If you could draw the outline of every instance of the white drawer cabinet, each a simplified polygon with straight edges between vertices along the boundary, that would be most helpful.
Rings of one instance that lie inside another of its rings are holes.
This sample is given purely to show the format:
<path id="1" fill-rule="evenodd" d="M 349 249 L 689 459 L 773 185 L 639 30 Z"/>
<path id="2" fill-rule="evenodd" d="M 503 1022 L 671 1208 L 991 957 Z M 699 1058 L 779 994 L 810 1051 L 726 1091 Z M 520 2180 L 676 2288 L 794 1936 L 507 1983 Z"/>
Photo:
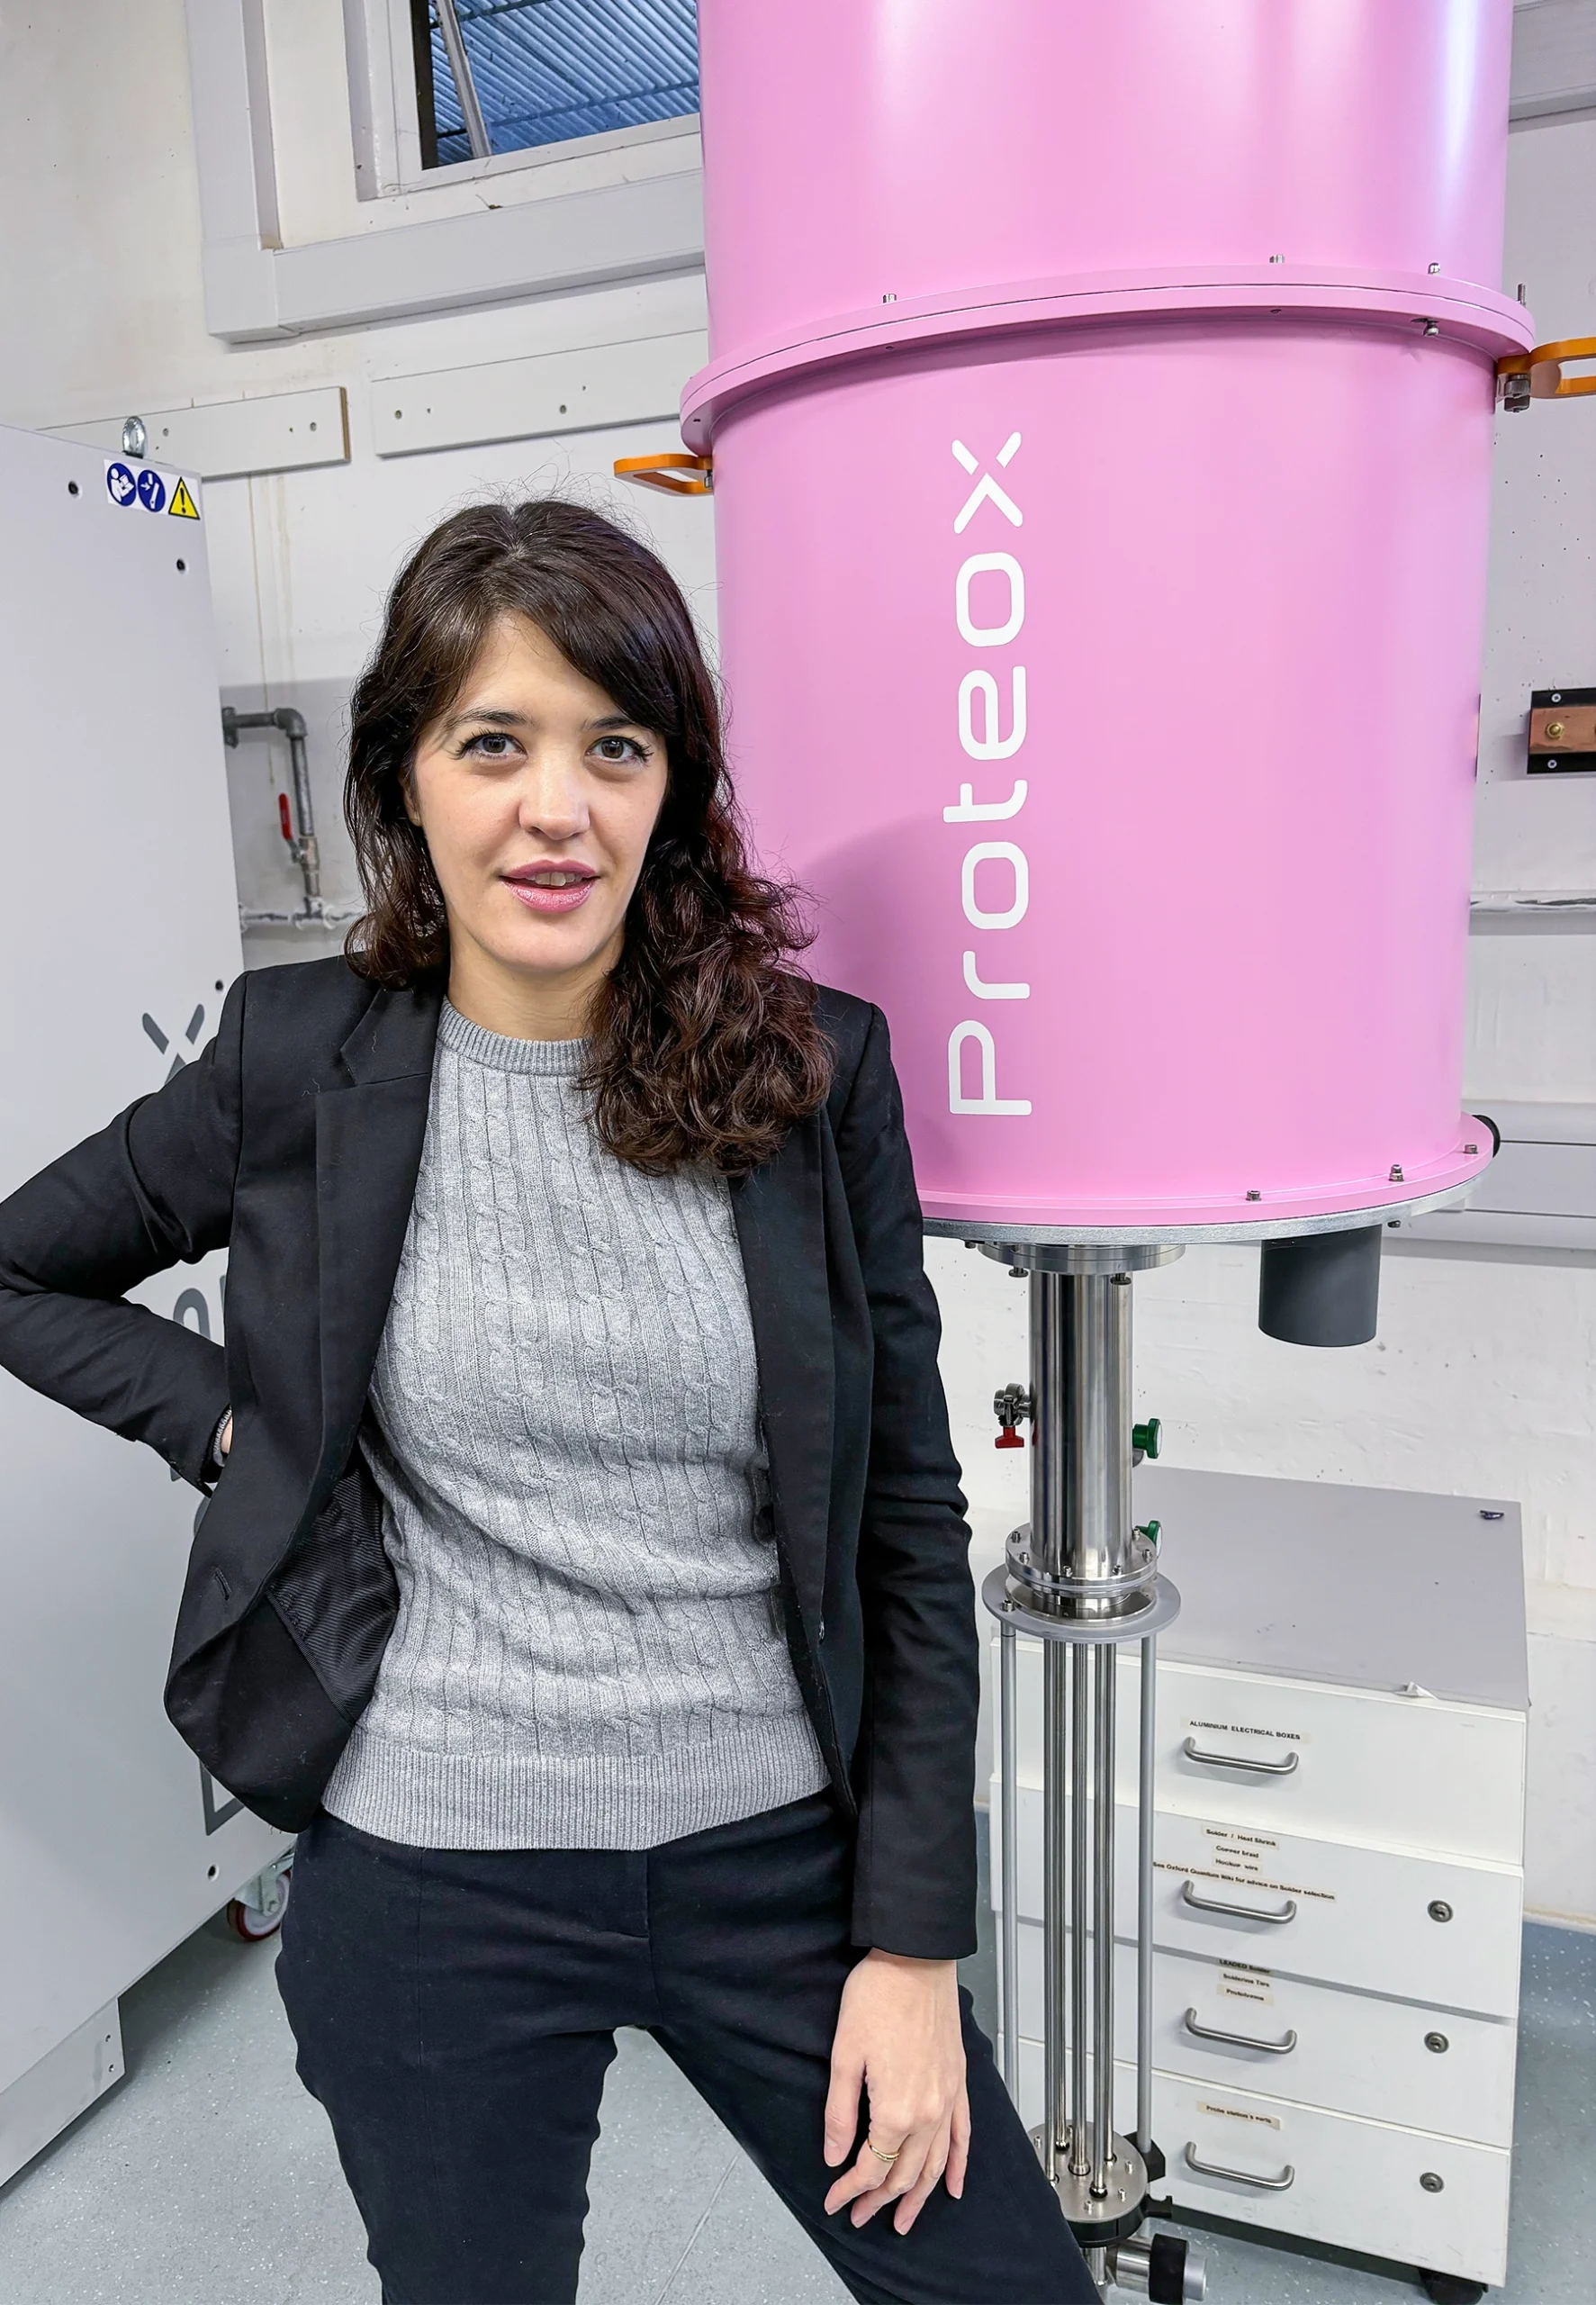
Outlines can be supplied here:
<path id="1" fill-rule="evenodd" d="M 1153 2061 L 1157 2067 L 1190 2079 L 1314 2104 L 1340 2113 L 1457 2136 L 1471 2142 L 1506 2147 L 1512 2135 L 1516 2032 L 1510 2020 L 1464 2014 L 1447 2007 L 1341 1990 L 1267 1969 L 1165 1952 L 1154 1964 Z M 1040 2037 L 1043 2002 L 1042 1932 L 1039 1923 L 1022 1921 L 1020 1937 L 1021 2031 Z M 1137 1966 L 1132 1945 L 1116 1948 L 1116 2038 L 1127 2055 L 1134 2040 Z"/>
<path id="2" fill-rule="evenodd" d="M 1177 2203 L 1479 2282 L 1503 2278 L 1520 1948 L 1526 1675 L 1519 1514 L 1507 1505 L 1142 1468 L 1137 1476 L 1136 1514 L 1161 1522 L 1164 1558 L 1186 1606 L 1159 1647 L 1156 1767 L 1153 2054 L 1158 2129 Z M 1041 1649 L 1021 1642 L 1017 1828 L 1022 2096 L 1029 2119 L 1040 2118 L 1041 2009 Z M 1115 1911 L 1118 2035 L 1127 2059 L 1134 2040 L 1136 1650 L 1121 1651 Z M 994 1894 L 1000 1893 L 999 1803 L 993 1785 Z M 1184 2165 L 1188 2143 L 1199 2160 L 1240 2174 L 1207 2176 Z M 1248 2183 L 1292 2165 L 1289 2187 Z"/>
<path id="3" fill-rule="evenodd" d="M 1348 2210 L 1356 2206 L 1359 2251 L 1492 2284 L 1505 2280 L 1510 2155 L 1507 2150 L 1159 2072 L 1154 2075 L 1154 2127 L 1169 2166 L 1157 2191 L 1177 2206 L 1321 2243 L 1348 2247 Z M 1034 2125 L 1042 2115 L 1043 2054 L 1040 2041 L 1022 2039 L 1020 2098 L 1023 2115 Z M 1135 2122 L 1135 2068 L 1115 2063 L 1116 2123 L 1123 2130 Z"/>

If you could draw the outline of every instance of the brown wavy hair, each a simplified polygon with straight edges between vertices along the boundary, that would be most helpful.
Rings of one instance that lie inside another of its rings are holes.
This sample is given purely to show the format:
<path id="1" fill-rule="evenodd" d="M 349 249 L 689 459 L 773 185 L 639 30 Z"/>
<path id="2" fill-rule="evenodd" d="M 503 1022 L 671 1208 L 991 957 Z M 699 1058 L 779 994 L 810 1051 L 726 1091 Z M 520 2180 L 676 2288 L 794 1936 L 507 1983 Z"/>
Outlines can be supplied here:
<path id="1" fill-rule="evenodd" d="M 472 506 L 442 523 L 419 547 L 392 586 L 381 639 L 354 692 L 344 811 L 358 859 L 367 909 L 348 936 L 346 957 L 359 974 L 391 988 L 437 981 L 447 974 L 448 940 L 444 903 L 423 836 L 404 809 L 419 736 L 459 699 L 493 627 L 505 616 L 525 616 L 628 717 L 664 739 L 667 790 L 626 920 L 623 953 L 594 1000 L 586 1081 L 598 1136 L 613 1155 L 650 1175 L 702 1163 L 727 1175 L 744 1173 L 774 1153 L 791 1126 L 825 1098 L 833 1053 L 816 1018 L 813 984 L 791 963 L 810 940 L 795 890 L 752 870 L 726 765 L 718 698 L 680 589 L 655 554 L 597 512 L 560 499 Z"/>

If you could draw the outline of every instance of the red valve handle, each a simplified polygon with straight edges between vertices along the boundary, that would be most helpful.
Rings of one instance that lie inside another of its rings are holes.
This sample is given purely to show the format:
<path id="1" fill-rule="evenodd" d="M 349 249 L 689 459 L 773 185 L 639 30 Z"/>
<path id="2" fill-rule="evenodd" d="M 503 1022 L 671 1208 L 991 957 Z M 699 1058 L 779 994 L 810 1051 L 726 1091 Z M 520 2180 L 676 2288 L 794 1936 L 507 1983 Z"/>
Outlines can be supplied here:
<path id="1" fill-rule="evenodd" d="M 279 813 L 282 835 L 285 841 L 292 843 L 294 836 L 289 800 L 286 791 L 280 791 L 278 795 Z"/>
<path id="2" fill-rule="evenodd" d="M 1003 1426 L 994 1444 L 996 1449 L 1023 1449 L 1025 1443 L 1014 1425 L 1010 1424 Z"/>

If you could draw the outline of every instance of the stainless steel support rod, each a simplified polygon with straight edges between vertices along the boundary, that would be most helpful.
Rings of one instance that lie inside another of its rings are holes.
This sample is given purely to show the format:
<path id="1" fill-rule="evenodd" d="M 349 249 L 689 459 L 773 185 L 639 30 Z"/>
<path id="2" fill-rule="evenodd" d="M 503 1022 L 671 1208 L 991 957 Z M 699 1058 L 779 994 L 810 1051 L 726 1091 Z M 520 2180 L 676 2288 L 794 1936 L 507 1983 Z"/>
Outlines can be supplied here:
<path id="1" fill-rule="evenodd" d="M 1152 1920 L 1154 1881 L 1153 1845 L 1156 1755 L 1156 1638 L 1149 1637 L 1141 1642 L 1138 1854 L 1137 2056 L 1137 2147 L 1145 2156 L 1150 2147 L 1152 2133 Z"/>
<path id="2" fill-rule="evenodd" d="M 1017 1637 L 1012 1623 L 1003 1622 L 1000 1630 L 1000 1684 L 999 1690 L 1001 1896 L 1002 1900 L 1000 2027 L 1004 2079 L 1015 2103 L 1019 2099 L 1018 2046 L 1018 1970 L 1016 1741 L 1017 1707 L 1016 1668 Z"/>
<path id="3" fill-rule="evenodd" d="M 1050 1577 L 1065 1573 L 1068 1542 L 1066 1477 L 1070 1439 L 1067 1383 L 1067 1341 L 1069 1280 L 1061 1275 L 1039 1272 L 1032 1275 L 1030 1285 L 1030 1327 L 1033 1442 L 1031 1473 L 1032 1549 L 1039 1567 Z"/>
<path id="4" fill-rule="evenodd" d="M 1113 2111 L 1114 2105 L 1114 1800 L 1116 1648 L 1107 1642 L 1096 1648 L 1094 1787 L 1095 1994 L 1093 2044 L 1096 2084 L 1093 2130 L 1092 2190 L 1098 2197 L 1106 2194 L 1114 2147 Z"/>
<path id="5" fill-rule="evenodd" d="M 1070 1854 L 1069 1858 L 1071 2128 L 1069 2165 L 1071 2174 L 1083 2178 L 1090 2174 L 1087 2132 L 1089 2020 L 1088 1925 L 1089 1918 L 1089 1731 L 1088 1650 L 1082 1645 L 1069 1648 L 1072 1673 L 1069 1794 Z"/>
<path id="6" fill-rule="evenodd" d="M 1054 1791 L 1066 1782 L 1068 1767 L 1068 1652 L 1057 1642 L 1048 1642 L 1044 1661 L 1044 2165 L 1050 2181 L 1056 2177 L 1066 2146 L 1068 2120 L 1065 2063 L 1065 2005 L 1069 1984 L 1069 1949 L 1066 1923 L 1067 1903 L 1066 1825 L 1062 1802 Z"/>

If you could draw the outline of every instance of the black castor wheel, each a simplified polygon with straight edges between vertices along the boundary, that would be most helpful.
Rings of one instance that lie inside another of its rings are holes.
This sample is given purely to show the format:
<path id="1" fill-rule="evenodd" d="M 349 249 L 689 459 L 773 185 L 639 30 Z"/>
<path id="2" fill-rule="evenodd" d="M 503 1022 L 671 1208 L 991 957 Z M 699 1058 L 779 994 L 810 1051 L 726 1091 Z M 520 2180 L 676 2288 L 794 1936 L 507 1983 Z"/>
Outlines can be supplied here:
<path id="1" fill-rule="evenodd" d="M 1485 2294 L 1485 2284 L 1447 2273 L 1419 2269 L 1419 2282 L 1433 2305 L 1477 2305 Z"/>

